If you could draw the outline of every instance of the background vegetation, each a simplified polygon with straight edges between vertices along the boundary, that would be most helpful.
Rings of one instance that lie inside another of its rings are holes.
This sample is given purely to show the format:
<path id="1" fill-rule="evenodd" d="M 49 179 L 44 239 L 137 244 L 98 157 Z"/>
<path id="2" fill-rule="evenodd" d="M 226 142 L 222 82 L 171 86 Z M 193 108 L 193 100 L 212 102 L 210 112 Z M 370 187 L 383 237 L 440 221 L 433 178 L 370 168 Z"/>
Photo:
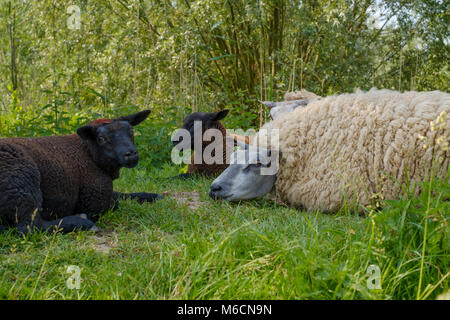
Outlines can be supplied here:
<path id="1" fill-rule="evenodd" d="M 95 118 L 110 117 L 148 108 L 153 111 L 150 119 L 137 128 L 137 142 L 142 158 L 138 169 L 125 171 L 114 187 L 121 191 L 144 191 L 166 193 L 167 197 L 155 204 L 142 206 L 126 200 L 118 212 L 109 212 L 99 223 L 103 230 L 99 235 L 83 232 L 65 236 L 38 234 L 23 238 L 11 231 L 0 234 L 0 298 L 213 298 L 420 299 L 433 298 L 449 289 L 450 241 L 449 233 L 450 191 L 448 177 L 422 182 L 420 199 L 406 193 L 397 200 L 383 201 L 383 210 L 368 209 L 366 217 L 357 216 L 347 208 L 333 216 L 287 208 L 268 197 L 236 205 L 208 200 L 207 192 L 211 180 L 177 181 L 165 179 L 178 173 L 179 169 L 170 164 L 170 134 L 188 112 L 229 108 L 231 112 L 224 122 L 228 128 L 258 128 L 268 117 L 256 100 L 281 100 L 286 91 L 305 88 L 321 96 L 375 87 L 401 90 L 448 90 L 450 53 L 449 42 L 450 11 L 448 1 L 432 0 L 309 0 L 301 1 L 279 0 L 73 0 L 1 0 L 0 8 L 0 136 L 34 136 L 72 133 L 80 125 Z M 68 290 L 66 267 L 73 264 L 82 267 L 81 290 Z M 381 289 L 369 290 L 367 268 L 372 263 L 381 269 Z M 73 11 L 68 11 L 70 4 L 80 7 L 80 28 L 76 28 Z"/>
<path id="2" fill-rule="evenodd" d="M 356 88 L 368 89 L 374 86 L 402 90 L 448 90 L 450 70 L 447 63 L 450 59 L 449 34 L 450 16 L 448 2 L 437 0 L 388 0 L 338 1 L 320 0 L 293 1 L 283 0 L 174 0 L 80 0 L 76 1 L 36 0 L 4 0 L 0 5 L 0 135 L 35 135 L 72 132 L 80 123 L 98 116 L 106 117 L 137 109 L 149 108 L 153 110 L 152 121 L 146 124 L 146 136 L 159 146 L 168 146 L 169 133 L 185 114 L 198 110 L 207 111 L 229 108 L 232 112 L 225 122 L 228 127 L 259 127 L 267 115 L 256 100 L 280 100 L 286 91 L 304 88 L 321 95 L 352 91 Z M 148 150 L 146 159 L 155 166 L 169 160 L 167 149 L 159 147 L 153 153 Z M 69 9 L 72 4 L 80 8 L 80 28 L 75 25 L 76 13 Z"/>

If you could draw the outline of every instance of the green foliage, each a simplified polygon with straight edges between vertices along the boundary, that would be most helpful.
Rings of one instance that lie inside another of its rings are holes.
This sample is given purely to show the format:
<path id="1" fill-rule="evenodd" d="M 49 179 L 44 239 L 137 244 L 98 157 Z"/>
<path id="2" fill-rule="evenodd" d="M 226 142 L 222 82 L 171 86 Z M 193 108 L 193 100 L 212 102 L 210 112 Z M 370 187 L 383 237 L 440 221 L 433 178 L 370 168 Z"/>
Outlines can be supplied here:
<path id="1" fill-rule="evenodd" d="M 270 0 L 247 1 L 189 0 L 164 1 L 142 0 L 87 0 L 65 1 L 39 0 L 7 0 L 0 2 L 0 41 L 0 137 L 53 135 L 74 133 L 78 127 L 93 119 L 111 118 L 145 109 L 152 109 L 150 117 L 135 129 L 141 161 L 137 170 L 125 171 L 115 186 L 119 191 L 169 192 L 167 198 L 152 205 L 140 205 L 131 201 L 122 202 L 120 211 L 107 213 L 99 222 L 104 232 L 98 236 L 83 232 L 64 236 L 37 234 L 23 239 L 13 232 L 0 234 L 0 298 L 92 298 L 259 299 L 274 298 L 301 299 L 429 299 L 449 289 L 449 231 L 450 193 L 448 179 L 435 179 L 421 184 L 420 198 L 407 193 L 402 199 L 385 201 L 383 210 L 371 212 L 368 217 L 357 217 L 349 207 L 333 216 L 318 213 L 303 213 L 266 199 L 236 204 L 211 201 L 207 195 L 211 180 L 177 181 L 166 179 L 186 170 L 168 165 L 172 144 L 169 137 L 187 114 L 197 111 L 214 111 L 227 108 L 232 112 L 223 120 L 227 128 L 255 129 L 267 120 L 267 113 L 257 100 L 281 100 L 285 92 L 304 88 L 322 96 L 375 87 L 401 90 L 448 90 L 450 53 L 448 31 L 450 15 L 445 1 L 399 0 L 380 1 Z M 72 291 L 66 287 L 66 267 L 73 264 L 82 267 L 82 289 Z M 367 267 L 372 264 L 379 266 L 382 273 L 381 290 L 367 288 Z M 73 30 L 67 26 L 67 6 L 77 4 L 81 11 L 81 28 Z M 194 210 L 186 200 L 186 192 L 198 192 L 200 206 Z M 110 245 L 110 254 L 102 253 L 100 240 Z"/>
<path id="2" fill-rule="evenodd" d="M 402 199 L 385 201 L 385 208 L 379 213 L 374 216 L 377 235 L 377 240 L 375 244 L 375 248 L 385 262 L 386 268 L 383 273 L 392 275 L 382 283 L 392 291 L 392 298 L 398 299 L 402 298 L 419 299 L 434 297 L 441 292 L 449 289 L 450 241 L 449 225 L 450 215 L 450 194 L 449 175 L 443 179 L 434 179 L 420 184 L 421 193 L 418 198 L 411 194 L 407 195 Z"/>
<path id="3" fill-rule="evenodd" d="M 105 117 L 115 114 L 118 106 L 135 105 L 141 109 L 150 108 L 162 115 L 168 110 L 176 110 L 174 118 L 160 118 L 180 123 L 183 115 L 193 111 L 212 111 L 231 106 L 232 112 L 227 120 L 232 125 L 244 129 L 261 126 L 266 113 L 257 100 L 280 100 L 286 91 L 304 88 L 321 95 L 352 91 L 356 88 L 368 89 L 373 86 L 403 90 L 448 90 L 450 53 L 448 41 L 449 16 L 445 1 L 372 1 L 297 1 L 277 0 L 239 1 L 195 0 L 160 1 L 146 0 L 95 1 L 7 0 L 0 3 L 0 33 L 8 36 L 0 38 L 0 99 L 1 116 L 11 110 L 9 83 L 25 110 L 36 116 L 49 107 L 43 126 L 52 124 L 51 132 L 66 132 L 73 129 L 64 123 L 77 112 L 91 110 Z M 78 5 L 81 13 L 81 29 L 70 29 L 66 20 L 73 17 L 67 11 L 68 5 Z"/>
<path id="4" fill-rule="evenodd" d="M 121 178 L 115 184 L 115 189 L 124 192 L 143 191 L 165 193 L 166 198 L 153 204 L 139 204 L 134 201 L 122 201 L 118 211 L 106 213 L 97 224 L 103 229 L 100 234 L 82 232 L 65 235 L 37 234 L 23 238 L 12 231 L 0 234 L 0 298 L 17 299 L 276 299 L 398 299 L 434 298 L 449 289 L 448 274 L 448 249 L 449 189 L 448 182 L 434 180 L 431 199 L 426 196 L 388 202 L 383 210 L 373 216 L 361 217 L 348 211 L 333 216 L 317 212 L 300 212 L 296 209 L 286 207 L 266 198 L 237 204 L 213 201 L 207 195 L 212 179 L 182 180 L 167 179 L 179 173 L 173 166 L 144 169 L 141 163 L 137 169 L 123 170 Z M 81 286 L 79 290 L 68 289 L 66 282 L 70 275 L 67 271 L 69 264 L 81 267 Z M 374 264 L 381 268 L 381 289 L 368 289 L 368 266 Z M 423 256 L 422 289 L 419 284 L 424 238 L 427 244 Z M 428 220 L 428 231 L 425 237 L 424 222 Z"/>
<path id="5" fill-rule="evenodd" d="M 140 163 L 147 167 L 158 167 L 162 164 L 167 163 L 171 161 L 171 152 L 173 145 L 171 139 L 171 135 L 176 128 L 177 122 L 172 119 L 176 119 L 176 110 L 172 109 L 166 109 L 163 114 L 159 113 L 155 114 L 155 110 L 151 113 L 149 119 L 141 123 L 139 126 L 135 127 L 135 142 L 138 147 L 139 145 Z M 129 113 L 134 111 L 127 109 L 125 109 L 117 115 Z M 136 112 L 140 110 L 137 107 Z"/>
<path id="6" fill-rule="evenodd" d="M 71 112 L 70 114 L 62 109 L 64 101 L 59 97 L 53 95 L 52 104 L 47 104 L 39 108 L 33 109 L 24 108 L 21 101 L 17 96 L 17 91 L 10 91 L 10 105 L 8 109 L 0 118 L 0 137 L 28 137 L 57 134 L 62 134 L 73 133 L 75 129 L 90 120 L 94 114 L 90 111 L 80 112 Z M 47 93 L 52 94 L 51 91 L 43 90 Z M 13 90 L 10 86 L 8 90 Z"/>

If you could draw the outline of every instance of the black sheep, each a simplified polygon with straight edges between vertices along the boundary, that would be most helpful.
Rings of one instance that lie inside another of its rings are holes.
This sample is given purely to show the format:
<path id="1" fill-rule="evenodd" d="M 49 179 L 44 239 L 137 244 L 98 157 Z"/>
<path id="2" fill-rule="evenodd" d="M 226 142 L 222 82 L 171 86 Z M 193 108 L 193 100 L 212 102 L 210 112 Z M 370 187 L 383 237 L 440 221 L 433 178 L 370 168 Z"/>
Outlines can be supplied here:
<path id="1" fill-rule="evenodd" d="M 144 193 L 123 194 L 113 191 L 113 180 L 119 178 L 119 172 L 122 167 L 132 168 L 137 165 L 139 158 L 138 152 L 134 144 L 133 128 L 147 118 L 151 111 L 147 110 L 132 115 L 111 120 L 94 121 L 78 129 L 77 134 L 32 138 L 12 138 L 0 139 L 0 219 L 2 224 L 15 227 L 20 232 L 25 234 L 35 229 L 45 231 L 58 230 L 65 233 L 78 229 L 83 230 L 97 230 L 95 224 L 100 214 L 112 208 L 117 208 L 117 200 L 125 198 L 136 199 L 141 202 L 149 202 L 162 197 L 156 194 Z"/>
<path id="2" fill-rule="evenodd" d="M 221 111 L 209 113 L 205 112 L 196 112 L 185 117 L 182 127 L 180 129 L 188 131 L 191 139 L 188 143 L 191 150 L 194 150 L 195 144 L 194 123 L 198 121 L 201 125 L 201 142 L 200 140 L 202 154 L 208 146 L 216 140 L 209 141 L 204 141 L 203 136 L 207 130 L 212 129 L 220 130 L 222 137 L 222 141 L 218 142 L 222 147 L 221 163 L 215 163 L 207 164 L 202 157 L 201 163 L 194 163 L 195 155 L 193 152 L 189 165 L 188 163 L 187 173 L 177 175 L 176 178 L 190 178 L 195 176 L 216 177 L 226 169 L 229 165 L 230 155 L 234 151 L 234 147 L 238 141 L 249 143 L 249 137 L 228 133 L 226 129 L 220 121 L 228 114 L 229 110 L 221 110 Z M 175 147 L 179 145 L 183 140 L 177 139 L 179 140 L 172 141 Z M 214 151 L 212 155 L 214 157 Z"/>

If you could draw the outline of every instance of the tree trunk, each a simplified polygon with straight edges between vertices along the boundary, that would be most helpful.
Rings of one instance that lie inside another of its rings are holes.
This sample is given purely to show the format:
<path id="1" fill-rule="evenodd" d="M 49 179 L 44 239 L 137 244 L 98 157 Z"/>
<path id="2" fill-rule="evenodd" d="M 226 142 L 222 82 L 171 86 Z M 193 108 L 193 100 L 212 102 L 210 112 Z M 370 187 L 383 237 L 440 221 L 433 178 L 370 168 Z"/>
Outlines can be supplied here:
<path id="1" fill-rule="evenodd" d="M 12 87 L 13 91 L 17 90 L 18 83 L 17 76 L 16 55 L 15 34 L 16 21 L 15 17 L 15 13 L 12 9 L 11 2 L 9 2 L 9 23 L 8 30 L 9 28 L 10 47 L 11 65 L 10 63 L 11 79 Z"/>

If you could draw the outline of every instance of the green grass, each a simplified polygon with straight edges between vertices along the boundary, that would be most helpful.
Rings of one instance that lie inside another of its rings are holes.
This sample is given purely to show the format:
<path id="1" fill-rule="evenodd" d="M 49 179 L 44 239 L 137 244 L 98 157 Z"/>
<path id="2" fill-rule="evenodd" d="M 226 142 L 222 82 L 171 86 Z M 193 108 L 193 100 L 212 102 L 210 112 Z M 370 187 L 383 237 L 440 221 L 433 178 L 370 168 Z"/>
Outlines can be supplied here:
<path id="1" fill-rule="evenodd" d="M 332 216 L 318 212 L 305 212 L 279 205 L 269 197 L 263 199 L 235 204 L 211 201 L 207 193 L 211 180 L 199 179 L 194 181 L 170 180 L 165 179 L 178 173 L 176 168 L 166 166 L 158 170 L 135 169 L 122 171 L 122 176 L 115 184 L 115 189 L 124 192 L 142 191 L 162 193 L 169 192 L 165 199 L 153 204 L 140 205 L 133 201 L 122 201 L 119 211 L 106 213 L 97 224 L 103 229 L 100 233 L 80 232 L 66 235 L 38 233 L 24 238 L 13 231 L 0 234 L 0 299 L 294 299 L 401 299 L 432 298 L 448 289 L 449 244 L 448 229 L 450 194 L 448 180 L 432 186 L 434 192 L 424 193 L 424 199 L 407 198 L 388 203 L 382 212 L 374 212 L 364 217 L 343 211 Z M 368 265 L 377 265 L 381 272 L 381 289 L 368 289 Z M 71 274 L 66 271 L 70 264 L 81 268 L 81 283 L 79 289 L 69 289 L 66 283 Z M 183 191 L 181 204 L 176 200 Z"/>

